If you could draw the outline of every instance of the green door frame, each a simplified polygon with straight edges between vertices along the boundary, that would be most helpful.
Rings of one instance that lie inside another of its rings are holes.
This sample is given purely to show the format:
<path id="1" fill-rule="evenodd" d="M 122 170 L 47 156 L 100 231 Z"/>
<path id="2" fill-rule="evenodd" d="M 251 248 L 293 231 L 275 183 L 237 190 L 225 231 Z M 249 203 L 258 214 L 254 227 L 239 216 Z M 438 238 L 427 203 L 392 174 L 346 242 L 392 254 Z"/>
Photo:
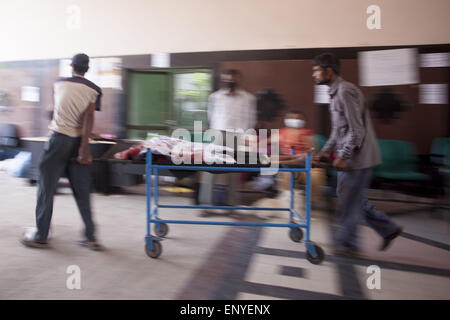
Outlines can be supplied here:
<path id="1" fill-rule="evenodd" d="M 153 68 L 137 69 L 133 68 L 125 69 L 126 79 L 125 91 L 126 111 L 125 128 L 128 136 L 128 130 L 148 130 L 169 131 L 177 126 L 174 119 L 174 80 L 173 74 L 180 74 L 198 72 L 207 72 L 213 74 L 213 68 L 197 67 L 185 67 L 183 68 Z M 168 80 L 167 89 L 169 103 L 165 118 L 165 123 L 146 125 L 135 125 L 129 123 L 129 112 L 128 108 L 130 107 L 129 101 L 130 97 L 130 83 L 129 79 L 131 74 L 159 74 L 168 75 Z"/>

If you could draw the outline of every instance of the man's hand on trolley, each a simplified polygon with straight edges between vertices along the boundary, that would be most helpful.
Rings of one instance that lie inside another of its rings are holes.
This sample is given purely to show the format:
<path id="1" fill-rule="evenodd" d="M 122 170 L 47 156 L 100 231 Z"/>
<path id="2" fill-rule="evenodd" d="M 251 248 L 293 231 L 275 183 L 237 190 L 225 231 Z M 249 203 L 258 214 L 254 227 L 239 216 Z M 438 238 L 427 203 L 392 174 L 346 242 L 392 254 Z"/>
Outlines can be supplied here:
<path id="1" fill-rule="evenodd" d="M 347 167 L 347 160 L 337 157 L 333 162 L 333 168 L 337 171 L 344 171 Z"/>
<path id="2" fill-rule="evenodd" d="M 317 162 L 323 161 L 324 162 L 329 160 L 330 156 L 330 154 L 325 152 L 318 152 L 315 156 L 314 154 L 313 160 Z"/>

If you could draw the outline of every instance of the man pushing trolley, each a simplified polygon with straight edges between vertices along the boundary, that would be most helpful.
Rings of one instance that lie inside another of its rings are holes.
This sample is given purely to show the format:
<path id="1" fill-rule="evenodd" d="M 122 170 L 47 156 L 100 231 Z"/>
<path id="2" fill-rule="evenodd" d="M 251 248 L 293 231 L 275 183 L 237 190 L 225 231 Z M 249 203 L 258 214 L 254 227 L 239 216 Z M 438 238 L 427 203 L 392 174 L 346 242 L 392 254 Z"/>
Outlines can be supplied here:
<path id="1" fill-rule="evenodd" d="M 374 206 L 368 202 L 366 191 L 369 187 L 374 167 L 381 162 L 380 152 L 377 142 L 375 131 L 372 124 L 369 111 L 362 92 L 353 84 L 344 80 L 340 75 L 340 61 L 336 56 L 330 53 L 324 53 L 313 59 L 313 78 L 318 85 L 329 85 L 330 101 L 329 111 L 331 115 L 332 129 L 329 139 L 320 152 L 316 156 L 317 160 L 330 157 L 330 153 L 334 152 L 336 157 L 333 161 L 333 166 L 337 172 L 337 188 L 339 227 L 335 234 L 335 253 L 339 255 L 352 256 L 359 255 L 358 226 L 363 220 L 383 238 L 379 250 L 386 250 L 392 242 L 396 238 L 402 233 L 402 227 L 399 226 L 383 212 L 376 210 Z"/>

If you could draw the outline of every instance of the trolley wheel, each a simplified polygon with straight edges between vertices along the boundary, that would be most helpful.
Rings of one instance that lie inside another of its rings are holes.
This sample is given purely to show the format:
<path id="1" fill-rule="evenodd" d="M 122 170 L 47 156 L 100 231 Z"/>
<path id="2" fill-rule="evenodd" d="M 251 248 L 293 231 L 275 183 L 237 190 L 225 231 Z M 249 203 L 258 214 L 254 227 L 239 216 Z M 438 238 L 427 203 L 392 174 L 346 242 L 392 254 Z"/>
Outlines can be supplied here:
<path id="1" fill-rule="evenodd" d="M 300 242 L 303 238 L 303 230 L 299 227 L 295 228 L 290 228 L 289 232 L 289 236 L 292 241 L 296 242 Z"/>
<path id="2" fill-rule="evenodd" d="M 149 247 L 146 243 L 145 247 L 145 251 L 148 256 L 152 258 L 157 258 L 161 255 L 162 251 L 162 246 L 160 242 L 161 241 L 152 240 L 153 248 L 151 251 Z"/>
<path id="3" fill-rule="evenodd" d="M 169 228 L 167 224 L 165 223 L 156 223 L 154 227 L 154 231 L 156 235 L 156 236 L 160 237 L 164 237 L 168 234 Z"/>
<path id="4" fill-rule="evenodd" d="M 306 256 L 307 260 L 311 263 L 316 265 L 321 263 L 324 260 L 325 254 L 322 248 L 314 244 L 313 245 L 316 252 L 316 257 L 313 257 L 307 249 Z"/>

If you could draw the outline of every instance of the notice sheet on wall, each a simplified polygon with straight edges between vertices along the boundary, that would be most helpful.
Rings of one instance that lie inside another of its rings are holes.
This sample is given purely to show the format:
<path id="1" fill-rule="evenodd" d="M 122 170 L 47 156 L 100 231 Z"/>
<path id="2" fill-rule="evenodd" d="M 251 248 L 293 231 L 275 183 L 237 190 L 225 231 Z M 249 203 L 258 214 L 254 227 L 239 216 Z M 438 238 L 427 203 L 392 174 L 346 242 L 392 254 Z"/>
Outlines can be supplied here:
<path id="1" fill-rule="evenodd" d="M 414 84 L 419 82 L 417 59 L 417 49 L 411 48 L 413 49 L 398 49 L 388 50 L 366 51 L 358 53 L 359 72 L 360 86 L 377 86 L 400 85 Z"/>
<path id="2" fill-rule="evenodd" d="M 421 84 L 419 88 L 419 104 L 448 104 L 448 84 Z"/>
<path id="3" fill-rule="evenodd" d="M 442 53 L 433 53 L 421 54 L 420 57 L 421 68 L 436 67 L 449 67 L 450 65 L 450 54 L 449 52 L 446 52 Z"/>
<path id="4" fill-rule="evenodd" d="M 121 90 L 122 88 L 122 76 L 121 78 L 122 58 L 109 57 L 111 58 L 96 58 L 90 59 L 88 72 L 85 74 L 85 78 L 91 81 L 95 84 L 101 88 L 109 88 Z M 71 60 L 69 59 L 60 59 L 59 73 L 60 77 L 71 77 L 72 73 Z"/>
<path id="5" fill-rule="evenodd" d="M 314 103 L 319 104 L 329 104 L 330 102 L 329 87 L 326 85 L 315 85 L 314 96 Z"/>

